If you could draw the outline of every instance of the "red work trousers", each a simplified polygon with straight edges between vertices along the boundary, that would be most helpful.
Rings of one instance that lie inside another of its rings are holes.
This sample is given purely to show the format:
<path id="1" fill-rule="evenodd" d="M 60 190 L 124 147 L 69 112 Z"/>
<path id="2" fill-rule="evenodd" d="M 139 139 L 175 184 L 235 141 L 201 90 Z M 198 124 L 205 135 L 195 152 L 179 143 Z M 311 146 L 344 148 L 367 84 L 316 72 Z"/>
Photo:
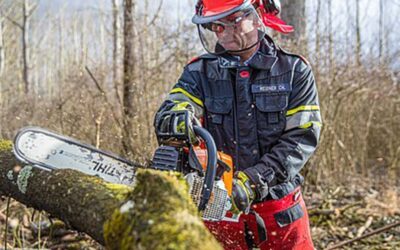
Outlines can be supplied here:
<path id="1" fill-rule="evenodd" d="M 266 230 L 266 239 L 260 242 L 259 227 L 256 221 L 256 217 L 254 213 L 250 213 L 246 215 L 242 214 L 237 222 L 226 221 L 214 222 L 205 222 L 206 226 L 222 245 L 224 249 L 235 250 L 251 249 L 256 246 L 262 250 L 310 250 L 314 249 L 311 237 L 309 225 L 309 220 L 305 204 L 299 188 L 280 200 L 270 200 L 252 205 L 252 210 L 260 215 L 265 224 Z"/>

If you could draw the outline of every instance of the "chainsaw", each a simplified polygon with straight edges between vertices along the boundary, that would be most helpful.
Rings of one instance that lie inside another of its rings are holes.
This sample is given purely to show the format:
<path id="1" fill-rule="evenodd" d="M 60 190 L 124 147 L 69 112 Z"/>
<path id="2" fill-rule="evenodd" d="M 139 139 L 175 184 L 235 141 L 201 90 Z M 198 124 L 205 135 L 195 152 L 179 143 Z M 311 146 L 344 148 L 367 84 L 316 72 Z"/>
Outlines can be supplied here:
<path id="1" fill-rule="evenodd" d="M 228 155 L 217 151 L 214 140 L 209 132 L 200 126 L 193 126 L 194 131 L 200 143 L 196 146 L 181 143 L 187 132 L 182 133 L 174 130 L 173 134 L 156 133 L 161 142 L 160 146 L 156 149 L 150 166 L 144 166 L 127 160 L 112 153 L 101 150 L 68 137 L 37 127 L 26 127 L 20 130 L 16 135 L 13 148 L 15 156 L 21 161 L 41 169 L 48 171 L 60 169 L 74 169 L 89 175 L 97 176 L 108 182 L 129 185 L 133 185 L 135 181 L 135 173 L 138 168 L 156 169 L 162 171 L 174 171 L 183 173 L 189 185 L 189 191 L 192 198 L 201 213 L 205 221 L 237 220 L 239 216 L 226 217 L 227 212 L 231 209 L 232 179 L 233 179 L 232 158 Z M 183 115 L 176 112 L 172 114 L 167 113 L 164 115 Z"/>

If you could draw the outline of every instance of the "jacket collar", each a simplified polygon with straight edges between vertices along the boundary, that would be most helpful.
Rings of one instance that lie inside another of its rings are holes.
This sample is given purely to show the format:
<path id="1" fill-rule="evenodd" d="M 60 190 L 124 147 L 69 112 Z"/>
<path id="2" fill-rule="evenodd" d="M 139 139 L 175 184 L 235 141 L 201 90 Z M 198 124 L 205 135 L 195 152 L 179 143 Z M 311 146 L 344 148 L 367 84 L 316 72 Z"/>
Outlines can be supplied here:
<path id="1" fill-rule="evenodd" d="M 275 64 L 278 59 L 276 55 L 277 55 L 277 51 L 276 46 L 272 39 L 267 35 L 266 35 L 264 39 L 260 43 L 260 47 L 256 53 L 256 54 L 251 57 L 247 63 L 247 65 L 253 68 L 263 70 L 270 70 Z M 222 68 L 236 68 L 240 66 L 240 57 L 232 55 L 226 53 L 218 57 L 219 66 Z"/>

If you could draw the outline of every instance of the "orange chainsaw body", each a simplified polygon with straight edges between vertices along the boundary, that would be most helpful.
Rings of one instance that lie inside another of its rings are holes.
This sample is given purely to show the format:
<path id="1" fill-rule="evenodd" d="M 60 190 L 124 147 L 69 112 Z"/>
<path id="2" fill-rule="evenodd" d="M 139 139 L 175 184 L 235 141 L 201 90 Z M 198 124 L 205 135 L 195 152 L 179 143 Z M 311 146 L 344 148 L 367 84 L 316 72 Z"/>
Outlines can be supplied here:
<path id="1" fill-rule="evenodd" d="M 230 167 L 230 171 L 225 171 L 222 177 L 222 179 L 224 183 L 229 196 L 231 196 L 232 192 L 233 174 L 233 161 L 231 156 L 220 151 L 218 151 L 218 159 L 220 160 Z M 202 148 L 198 146 L 197 146 L 193 148 L 196 155 L 200 163 L 204 170 L 206 170 L 207 160 L 207 150 Z"/>

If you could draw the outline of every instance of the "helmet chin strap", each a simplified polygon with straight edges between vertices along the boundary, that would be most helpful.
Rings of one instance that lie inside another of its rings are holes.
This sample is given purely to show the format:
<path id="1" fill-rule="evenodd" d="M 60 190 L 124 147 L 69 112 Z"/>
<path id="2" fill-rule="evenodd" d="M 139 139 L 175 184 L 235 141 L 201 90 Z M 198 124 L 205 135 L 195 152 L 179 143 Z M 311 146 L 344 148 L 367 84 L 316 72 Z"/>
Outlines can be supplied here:
<path id="1" fill-rule="evenodd" d="M 243 50 L 234 52 L 230 52 L 228 51 L 227 53 L 237 56 L 240 56 L 241 60 L 241 62 L 243 62 L 249 59 L 253 54 L 257 52 L 258 48 L 259 48 L 260 42 L 258 42 L 252 46 Z M 254 49 L 253 53 L 249 54 L 246 53 L 251 52 L 249 51 L 253 49 Z M 246 55 L 246 57 L 243 56 Z"/>

